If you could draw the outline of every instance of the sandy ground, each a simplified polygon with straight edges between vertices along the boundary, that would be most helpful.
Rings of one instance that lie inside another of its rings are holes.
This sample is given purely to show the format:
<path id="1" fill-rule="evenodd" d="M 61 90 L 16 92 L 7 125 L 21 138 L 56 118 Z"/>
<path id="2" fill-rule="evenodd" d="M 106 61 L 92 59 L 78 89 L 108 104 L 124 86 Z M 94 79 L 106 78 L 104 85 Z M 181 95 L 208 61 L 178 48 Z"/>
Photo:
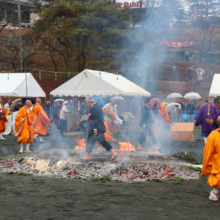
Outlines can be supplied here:
<path id="1" fill-rule="evenodd" d="M 210 188 L 207 184 L 207 179 L 203 179 L 192 181 L 184 181 L 184 183 L 179 185 L 174 185 L 170 183 L 158 183 L 154 182 L 138 183 L 126 183 L 107 181 L 92 181 L 72 180 L 25 176 L 6 174 L 0 174 L 0 219 L 17 219 L 21 220 L 30 219 L 91 219 L 115 219 L 124 220 L 156 219 L 160 220 L 167 219 L 177 219 L 220 220 L 219 203 L 214 203 L 208 200 Z M 170 142 L 166 139 L 162 139 L 165 151 L 174 152 L 176 148 L 182 148 L 188 152 L 191 152 L 198 159 L 202 159 L 202 154 L 205 143 L 199 142 Z M 44 148 L 58 148 L 63 147 L 68 148 L 76 145 L 76 138 L 70 137 L 63 138 L 55 132 L 55 136 L 51 136 L 44 138 L 51 141 L 44 145 Z M 19 149 L 16 142 L 17 138 L 13 136 L 6 136 L 7 141 L 0 141 L 0 156 L 17 154 Z M 132 132 L 132 135 L 121 134 L 116 138 L 124 140 L 129 140 L 137 146 L 138 133 Z M 200 129 L 195 129 L 195 140 L 200 139 Z M 39 149 L 39 144 L 33 144 L 32 148 Z"/>

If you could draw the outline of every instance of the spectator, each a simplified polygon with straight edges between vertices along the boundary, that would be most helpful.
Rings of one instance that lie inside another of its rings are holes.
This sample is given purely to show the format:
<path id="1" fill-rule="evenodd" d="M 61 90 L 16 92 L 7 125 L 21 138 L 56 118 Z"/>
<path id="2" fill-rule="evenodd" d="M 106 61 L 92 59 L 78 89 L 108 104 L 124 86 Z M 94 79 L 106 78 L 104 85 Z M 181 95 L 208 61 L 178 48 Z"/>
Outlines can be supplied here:
<path id="1" fill-rule="evenodd" d="M 179 100 L 178 98 L 177 103 L 181 105 L 181 110 L 178 111 L 179 121 L 183 121 L 183 115 L 185 111 L 185 106 L 183 102 L 182 103 L 180 98 Z"/>
<path id="2" fill-rule="evenodd" d="M 98 98 L 97 103 L 102 109 L 104 107 L 101 103 L 99 99 Z"/>
<path id="3" fill-rule="evenodd" d="M 190 122 L 190 121 L 194 122 L 194 116 L 195 106 L 192 102 L 192 100 L 189 100 L 187 106 L 186 107 L 187 121 Z"/>
<path id="4" fill-rule="evenodd" d="M 21 102 L 22 101 L 18 101 L 14 108 L 14 112 L 19 111 L 20 108 L 22 107 Z"/>
<path id="5" fill-rule="evenodd" d="M 44 109 L 48 117 L 50 118 L 50 108 L 51 106 L 50 101 L 47 101 L 44 107 Z"/>
<path id="6" fill-rule="evenodd" d="M 60 111 L 60 115 L 61 129 L 61 133 L 63 136 L 65 128 L 67 124 L 67 116 L 69 112 L 70 112 L 68 108 L 69 108 L 69 103 L 68 101 L 64 101 L 62 109 Z"/>
<path id="7" fill-rule="evenodd" d="M 89 110 L 85 102 L 82 102 L 80 105 L 80 111 L 81 109 L 80 114 L 83 115 L 84 115 L 88 113 L 89 111 Z"/>
<path id="8" fill-rule="evenodd" d="M 6 110 L 10 110 L 11 102 L 11 100 L 9 98 L 7 102 L 4 106 L 4 107 Z"/>

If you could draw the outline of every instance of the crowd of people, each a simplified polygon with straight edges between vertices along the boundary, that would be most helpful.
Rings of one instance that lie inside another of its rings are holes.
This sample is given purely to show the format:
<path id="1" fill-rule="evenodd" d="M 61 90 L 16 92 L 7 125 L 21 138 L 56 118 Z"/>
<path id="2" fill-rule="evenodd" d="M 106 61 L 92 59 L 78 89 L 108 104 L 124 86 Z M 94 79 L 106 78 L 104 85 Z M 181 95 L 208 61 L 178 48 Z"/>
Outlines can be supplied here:
<path id="1" fill-rule="evenodd" d="M 13 107 L 13 111 L 17 110 L 17 114 L 15 118 L 14 135 L 18 137 L 18 143 L 20 147 L 19 153 L 23 153 L 25 148 L 25 153 L 31 153 L 30 146 L 34 139 L 43 142 L 43 138 L 47 133 L 47 127 L 51 125 L 51 121 L 53 121 L 57 126 L 59 122 L 62 136 L 67 123 L 67 115 L 74 110 L 71 101 L 57 102 L 56 105 L 47 101 L 43 109 L 41 99 L 37 97 L 35 105 L 32 105 L 32 101 L 27 99 L 22 107 L 20 99 Z M 204 158 L 202 175 L 209 175 L 208 184 L 213 188 L 210 193 L 209 199 L 213 201 L 218 201 L 218 196 L 220 185 L 220 115 L 220 97 L 216 97 L 213 102 L 212 98 L 204 103 L 198 110 L 195 119 L 195 126 L 201 126 L 202 131 L 201 134 L 204 138 L 205 143 Z M 113 139 L 110 132 L 120 130 L 120 125 L 124 119 L 119 119 L 117 108 L 114 98 L 111 98 L 109 103 L 102 105 L 99 100 L 95 101 L 93 97 L 89 95 L 81 105 L 81 113 L 88 126 L 88 134 L 86 148 L 86 156 L 81 160 L 91 160 L 91 153 L 96 140 L 108 151 L 112 154 L 111 160 L 114 160 L 118 155 L 109 142 Z M 140 127 L 141 129 L 138 147 L 137 148 L 138 151 L 144 151 L 145 149 L 141 147 L 148 136 L 154 149 L 159 149 L 157 138 L 157 133 L 158 127 L 171 126 L 170 114 L 166 107 L 167 103 L 163 103 L 159 98 L 146 98 L 141 107 Z M 11 99 L 4 106 L 0 97 L 0 140 L 6 140 L 2 135 L 6 128 L 7 116 L 11 114 Z M 194 122 L 195 106 L 190 99 L 186 107 L 180 99 L 177 102 L 181 109 L 176 116 L 180 121 L 183 121 L 182 112 L 186 111 L 188 121 Z M 54 114 L 51 120 L 51 113 Z"/>

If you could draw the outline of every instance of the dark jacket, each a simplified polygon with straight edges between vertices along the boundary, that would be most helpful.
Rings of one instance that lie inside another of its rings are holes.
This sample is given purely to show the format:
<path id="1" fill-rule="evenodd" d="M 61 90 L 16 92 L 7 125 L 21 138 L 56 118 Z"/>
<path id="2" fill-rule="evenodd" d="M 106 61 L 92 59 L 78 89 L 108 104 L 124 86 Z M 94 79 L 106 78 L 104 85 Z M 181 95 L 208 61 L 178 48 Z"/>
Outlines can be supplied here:
<path id="1" fill-rule="evenodd" d="M 103 112 L 100 106 L 97 103 L 93 105 L 89 112 L 91 114 L 90 118 L 91 116 L 91 121 L 90 123 L 88 132 L 89 136 L 92 136 L 94 133 L 93 129 L 97 129 L 98 134 L 103 133 L 107 132 L 106 131 L 104 123 L 104 119 Z"/>
<path id="2" fill-rule="evenodd" d="M 19 110 L 22 106 L 18 104 L 16 104 L 14 108 L 14 112 L 19 111 Z"/>
<path id="3" fill-rule="evenodd" d="M 50 109 L 51 105 L 49 104 L 50 105 L 45 104 L 44 107 L 44 109 L 47 115 L 51 114 L 50 113 Z"/>
<path id="4" fill-rule="evenodd" d="M 186 109 L 186 113 L 192 115 L 190 114 L 194 114 L 195 109 L 195 105 L 193 104 L 187 104 Z"/>
<path id="5" fill-rule="evenodd" d="M 146 105 L 145 104 L 141 111 L 140 127 L 144 127 L 143 126 L 145 123 L 146 127 L 149 127 L 150 125 L 150 129 L 154 121 L 152 118 L 150 110 L 148 106 Z"/>
<path id="6" fill-rule="evenodd" d="M 181 106 L 181 112 L 184 113 L 185 111 L 185 107 L 184 103 L 180 102 L 178 102 Z"/>

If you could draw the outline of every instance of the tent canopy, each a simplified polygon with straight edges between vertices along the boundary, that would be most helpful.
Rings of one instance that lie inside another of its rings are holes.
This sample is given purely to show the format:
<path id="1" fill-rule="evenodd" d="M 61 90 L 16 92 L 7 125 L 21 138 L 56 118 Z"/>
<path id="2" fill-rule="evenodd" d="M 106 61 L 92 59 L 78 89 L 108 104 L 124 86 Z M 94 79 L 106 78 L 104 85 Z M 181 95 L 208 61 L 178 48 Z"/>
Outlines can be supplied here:
<path id="1" fill-rule="evenodd" d="M 94 96 L 104 97 L 116 95 L 131 96 L 136 96 L 140 95 L 141 96 L 150 97 L 151 95 L 150 93 L 138 86 L 121 75 L 117 75 L 110 73 L 86 69 L 80 73 L 63 84 L 54 90 L 50 92 L 51 95 L 56 96 L 72 96 L 85 97 L 89 95 Z"/>
<path id="2" fill-rule="evenodd" d="M 214 74 L 213 80 L 211 86 L 209 94 L 209 96 L 214 96 L 212 97 L 220 96 L 220 74 Z"/>
<path id="3" fill-rule="evenodd" d="M 31 73 L 9 73 L 9 80 L 8 77 L 8 73 L 0 73 L 0 96 L 7 96 L 24 97 L 28 96 L 29 97 L 46 97 L 46 95 L 38 83 L 32 75 Z M 27 95 L 26 92 L 26 82 L 25 75 L 27 75 Z"/>

